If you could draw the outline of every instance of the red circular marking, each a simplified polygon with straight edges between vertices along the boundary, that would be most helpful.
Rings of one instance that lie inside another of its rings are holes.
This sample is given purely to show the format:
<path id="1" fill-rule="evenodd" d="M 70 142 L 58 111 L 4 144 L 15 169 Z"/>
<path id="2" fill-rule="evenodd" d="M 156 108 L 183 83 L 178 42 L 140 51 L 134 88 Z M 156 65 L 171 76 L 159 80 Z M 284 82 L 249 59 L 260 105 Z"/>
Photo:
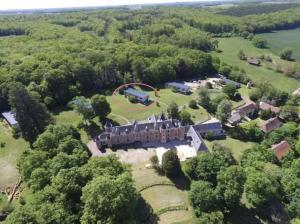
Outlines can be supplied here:
<path id="1" fill-rule="evenodd" d="M 141 83 L 127 83 L 129 84 L 124 84 L 118 87 L 114 90 L 112 94 L 112 98 L 117 104 L 125 106 L 124 107 L 124 109 L 131 110 L 144 110 L 149 108 L 155 106 L 155 105 L 158 101 L 158 91 L 153 87 L 147 84 Z M 134 107 L 129 107 L 127 108 L 124 104 L 124 103 L 117 99 L 116 96 L 117 92 L 122 88 L 129 86 L 131 85 L 144 86 L 149 88 L 153 90 L 155 93 L 155 101 L 148 105 L 144 105 L 144 107 L 138 107 L 140 108 Z"/>

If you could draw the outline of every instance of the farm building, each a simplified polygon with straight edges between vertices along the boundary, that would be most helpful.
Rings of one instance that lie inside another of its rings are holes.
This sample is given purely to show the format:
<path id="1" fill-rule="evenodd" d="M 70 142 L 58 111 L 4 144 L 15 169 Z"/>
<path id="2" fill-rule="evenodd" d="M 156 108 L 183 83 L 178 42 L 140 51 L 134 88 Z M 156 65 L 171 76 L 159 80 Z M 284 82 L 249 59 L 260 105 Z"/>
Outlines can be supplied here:
<path id="1" fill-rule="evenodd" d="M 282 126 L 282 122 L 276 117 L 275 117 L 273 118 L 272 118 L 263 123 L 260 127 L 263 132 L 268 133 Z"/>
<path id="2" fill-rule="evenodd" d="M 236 88 L 240 88 L 241 86 L 241 84 L 232 80 L 231 80 L 227 78 L 222 78 L 222 80 L 224 83 L 225 84 L 230 84 L 235 85 Z"/>
<path id="3" fill-rule="evenodd" d="M 276 145 L 272 145 L 272 148 L 277 158 L 278 159 L 280 160 L 281 159 L 287 154 L 290 148 L 290 146 L 288 142 L 284 140 L 277 144 Z"/>
<path id="4" fill-rule="evenodd" d="M 15 116 L 11 111 L 7 111 L 9 112 L 3 112 L 2 115 L 3 117 L 6 121 L 11 127 L 16 127 L 18 126 L 18 122 L 16 121 Z"/>
<path id="5" fill-rule="evenodd" d="M 279 114 L 280 110 L 281 109 L 270 104 L 264 102 L 260 102 L 259 107 L 261 108 L 259 109 L 264 111 L 268 110 L 270 110 L 273 112 L 271 113 L 278 114 Z"/>
<path id="6" fill-rule="evenodd" d="M 232 125 L 236 125 L 244 118 L 248 117 L 252 117 L 255 113 L 257 111 L 257 107 L 255 103 L 251 101 L 244 105 L 232 111 L 231 116 L 228 121 Z"/>
<path id="7" fill-rule="evenodd" d="M 188 94 L 190 91 L 190 87 L 186 85 L 180 83 L 174 82 L 170 82 L 165 84 L 166 88 L 174 88 L 179 92 L 184 94 Z"/>
<path id="8" fill-rule="evenodd" d="M 149 96 L 148 94 L 141 91 L 138 91 L 132 88 L 129 88 L 124 91 L 124 95 L 127 97 L 129 96 L 134 97 L 137 101 L 141 103 L 146 104 L 149 102 Z"/>

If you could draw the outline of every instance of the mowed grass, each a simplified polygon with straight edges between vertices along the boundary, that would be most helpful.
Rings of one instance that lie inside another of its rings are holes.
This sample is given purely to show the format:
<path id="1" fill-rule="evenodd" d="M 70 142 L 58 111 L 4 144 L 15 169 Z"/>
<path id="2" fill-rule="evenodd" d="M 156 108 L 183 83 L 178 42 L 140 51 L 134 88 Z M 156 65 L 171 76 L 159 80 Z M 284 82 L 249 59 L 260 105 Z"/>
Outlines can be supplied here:
<path id="1" fill-rule="evenodd" d="M 177 186 L 165 185 L 161 185 L 153 186 L 148 188 L 141 191 L 141 195 L 145 200 L 152 208 L 154 212 L 158 211 L 165 208 L 175 206 L 186 206 L 189 210 L 178 210 L 164 213 L 159 216 L 159 223 L 163 224 L 184 223 L 195 224 L 196 220 L 193 214 L 192 208 L 189 206 L 188 199 L 187 190 L 180 188 L 175 187 Z M 151 186 L 152 184 L 167 183 L 173 183 L 167 177 L 157 174 L 154 169 L 149 169 L 145 167 L 145 163 L 138 164 L 132 164 L 132 174 L 135 181 L 136 187 L 138 190 L 146 186 Z"/>
<path id="2" fill-rule="evenodd" d="M 17 180 L 19 176 L 19 174 L 16 166 L 17 162 L 17 161 L 20 156 L 25 150 L 29 148 L 29 146 L 27 142 L 21 138 L 15 139 L 12 135 L 12 131 L 10 127 L 3 121 L 0 121 L 0 142 L 5 142 L 5 146 L 4 148 L 0 148 L 0 188 L 2 189 L 7 186 L 10 185 L 14 184 Z"/>
<path id="3" fill-rule="evenodd" d="M 268 45 L 271 51 L 276 54 L 279 55 L 280 51 L 284 48 L 288 47 L 293 49 L 293 58 L 297 60 L 300 60 L 300 44 L 299 40 L 300 36 L 300 28 L 299 28 L 297 29 L 296 29 L 280 31 L 273 32 L 261 34 L 261 36 L 265 38 L 268 42 Z"/>
<path id="4" fill-rule="evenodd" d="M 184 95 L 179 93 L 175 93 L 168 89 L 161 89 L 158 93 L 158 97 L 156 97 L 154 91 L 150 91 L 146 92 L 150 95 L 150 98 L 153 102 L 149 105 L 146 106 L 138 103 L 134 104 L 130 103 L 123 95 L 108 96 L 107 99 L 111 106 L 112 112 L 108 117 L 114 120 L 121 124 L 125 124 L 129 121 L 138 120 L 145 120 L 152 115 L 157 115 L 163 112 L 167 113 L 167 108 L 169 104 L 173 101 L 177 103 L 180 109 L 184 107 L 187 111 L 191 113 L 192 119 L 195 123 L 204 121 L 209 119 L 209 115 L 204 109 L 200 107 L 194 110 L 188 107 L 189 100 L 196 98 L 196 93 L 192 93 L 191 95 Z M 158 104 L 155 103 L 157 100 Z"/>
<path id="5" fill-rule="evenodd" d="M 271 66 L 276 67 L 275 63 L 279 63 L 286 66 L 288 64 L 294 64 L 291 62 L 287 62 L 283 61 L 269 49 L 261 49 L 255 48 L 251 42 L 243 39 L 239 37 L 234 37 L 232 38 L 222 38 L 218 39 L 219 43 L 219 49 L 223 52 L 219 53 L 214 52 L 213 54 L 221 59 L 221 61 L 233 66 L 237 66 L 245 70 L 248 76 L 255 82 L 267 81 L 269 83 L 273 85 L 277 88 L 284 91 L 291 92 L 296 89 L 300 87 L 300 81 L 286 76 L 273 70 L 268 69 L 268 67 L 264 64 L 259 67 L 250 65 L 245 61 L 243 61 L 238 58 L 238 54 L 239 50 L 243 50 L 248 56 L 257 57 L 261 55 L 270 56 L 273 60 L 274 65 Z"/>
<path id="6" fill-rule="evenodd" d="M 213 143 L 217 143 L 227 147 L 229 148 L 234 158 L 238 161 L 240 161 L 240 159 L 244 151 L 249 148 L 253 146 L 256 143 L 250 142 L 245 142 L 235 139 L 228 137 L 226 137 L 226 139 L 210 141 L 205 140 L 205 142 L 209 149 L 211 150 Z"/>

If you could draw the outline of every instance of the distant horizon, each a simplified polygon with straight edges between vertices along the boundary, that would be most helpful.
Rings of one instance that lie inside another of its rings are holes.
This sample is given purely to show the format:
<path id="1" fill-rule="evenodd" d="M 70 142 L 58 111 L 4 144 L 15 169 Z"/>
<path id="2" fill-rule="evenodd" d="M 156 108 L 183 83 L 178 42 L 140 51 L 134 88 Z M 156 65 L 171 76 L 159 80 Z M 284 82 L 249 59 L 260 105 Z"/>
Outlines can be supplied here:
<path id="1" fill-rule="evenodd" d="M 50 9 L 56 9 L 65 8 L 63 9 L 72 8 L 97 7 L 113 7 L 117 6 L 136 5 L 156 4 L 171 3 L 178 3 L 201 2 L 219 1 L 217 0 L 110 0 L 108 4 L 107 1 L 91 0 L 44 0 L 40 1 L 32 0 L 0 0 L 0 11 L 23 10 L 27 10 Z"/>

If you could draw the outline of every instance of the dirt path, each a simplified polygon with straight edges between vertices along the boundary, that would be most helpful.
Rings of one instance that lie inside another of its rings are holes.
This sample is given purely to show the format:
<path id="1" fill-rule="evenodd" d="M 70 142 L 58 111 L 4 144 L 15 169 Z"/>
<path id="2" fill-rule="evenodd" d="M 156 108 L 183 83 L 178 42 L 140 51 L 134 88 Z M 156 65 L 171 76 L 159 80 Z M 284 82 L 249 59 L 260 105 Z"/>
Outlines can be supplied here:
<path id="1" fill-rule="evenodd" d="M 121 118 L 123 120 L 128 123 L 131 122 L 125 117 L 118 114 L 112 113 L 111 114 L 111 115 Z"/>

